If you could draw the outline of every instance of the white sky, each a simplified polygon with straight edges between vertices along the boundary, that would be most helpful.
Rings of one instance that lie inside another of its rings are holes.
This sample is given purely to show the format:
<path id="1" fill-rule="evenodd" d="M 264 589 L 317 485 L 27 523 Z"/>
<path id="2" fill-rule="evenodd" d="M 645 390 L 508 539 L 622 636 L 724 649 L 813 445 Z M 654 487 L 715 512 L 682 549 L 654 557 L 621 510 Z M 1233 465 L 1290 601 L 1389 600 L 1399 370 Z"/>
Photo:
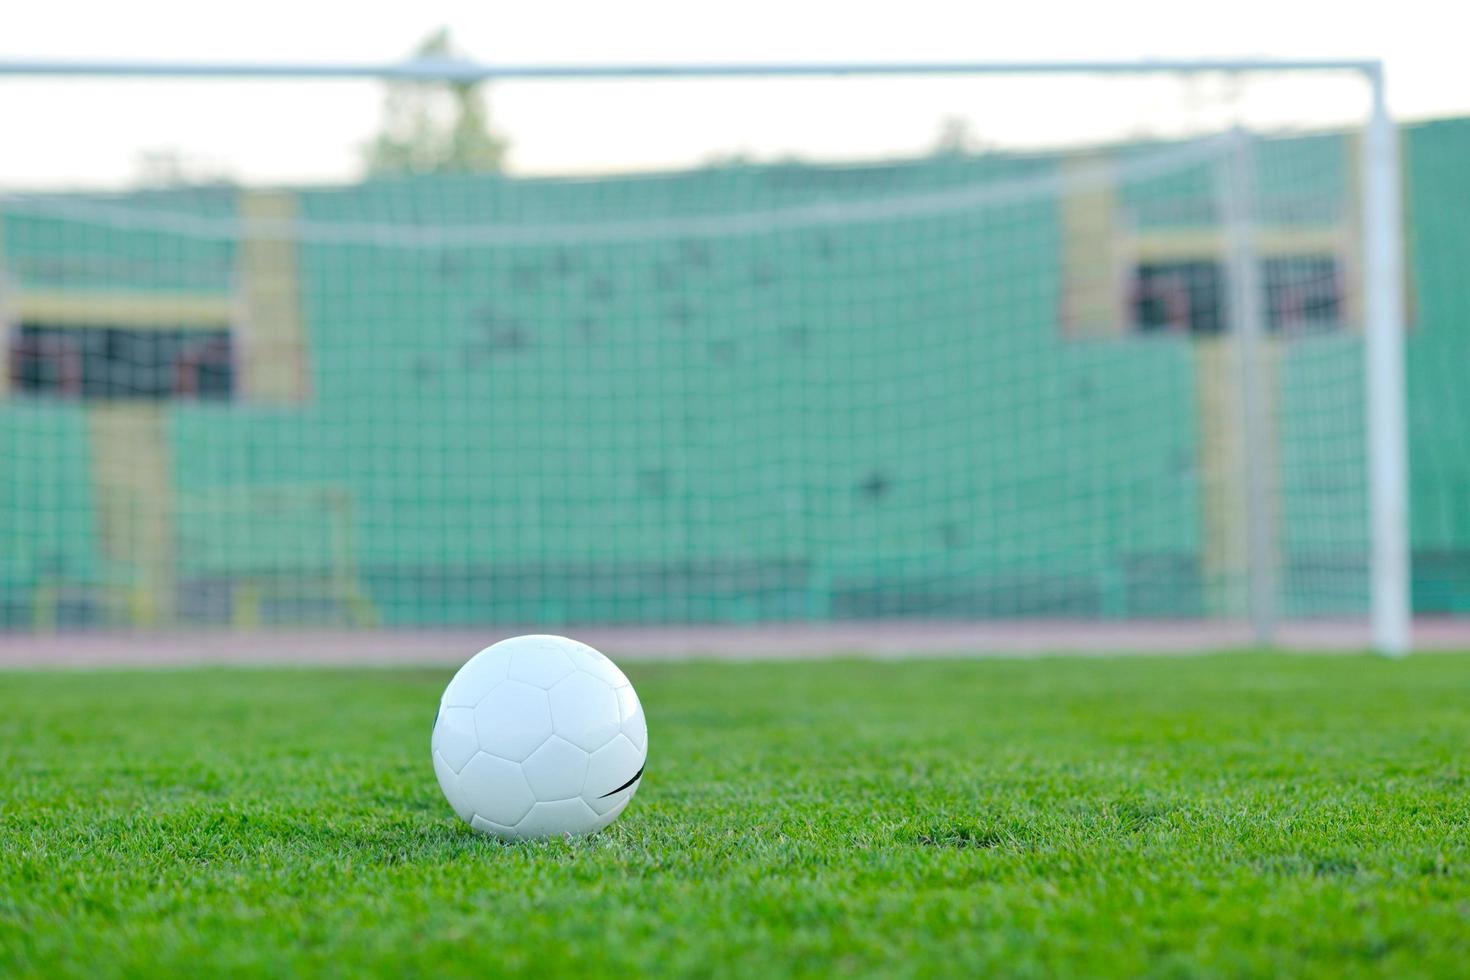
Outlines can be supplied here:
<path id="1" fill-rule="evenodd" d="M 449 25 L 459 46 L 480 60 L 508 63 L 989 60 L 1277 57 L 1381 57 L 1388 65 L 1392 108 L 1403 119 L 1470 113 L 1470 83 L 1462 36 L 1445 22 L 1445 0 L 1402 0 L 1390 6 L 1337 0 L 1232 0 L 1207 5 L 1165 0 L 961 3 L 938 0 L 743 0 L 718 4 L 689 0 L 526 0 L 491 4 L 434 0 L 371 5 L 360 0 L 258 0 L 221 5 L 189 0 L 26 3 L 0 3 L 0 58 L 219 60 L 340 62 L 397 60 L 439 26 Z M 513 141 L 512 166 L 520 172 L 560 172 L 686 165 L 730 152 L 834 158 L 921 152 L 933 142 L 944 119 L 963 115 L 976 135 L 990 142 L 1019 143 L 1248 121 L 1310 125 L 1337 122 L 1361 108 L 1358 88 L 1341 83 L 1260 83 L 1231 101 L 1218 85 L 1198 90 L 1187 104 L 1172 83 L 949 79 L 912 80 L 505 83 L 492 90 L 492 116 Z M 64 81 L 0 78 L 0 185 L 17 186 L 124 182 L 136 176 L 144 152 L 177 150 L 199 168 L 245 179 L 331 180 L 351 177 L 378 115 L 381 89 L 370 83 Z"/>

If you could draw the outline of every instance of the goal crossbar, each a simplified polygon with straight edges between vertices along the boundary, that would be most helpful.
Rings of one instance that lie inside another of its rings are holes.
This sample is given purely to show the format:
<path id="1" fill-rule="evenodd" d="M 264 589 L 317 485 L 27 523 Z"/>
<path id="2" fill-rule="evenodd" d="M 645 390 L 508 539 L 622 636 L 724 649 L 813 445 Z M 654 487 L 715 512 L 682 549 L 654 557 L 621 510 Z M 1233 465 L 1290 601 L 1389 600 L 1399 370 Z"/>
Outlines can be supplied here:
<path id="1" fill-rule="evenodd" d="M 564 64 L 530 65 L 490 64 L 455 58 L 417 58 L 398 62 L 370 63 L 177 62 L 154 61 L 0 59 L 0 76 L 112 76 L 224 78 L 301 78 L 380 79 L 464 82 L 523 79 L 712 78 L 747 77 L 1087 74 L 1133 74 L 1197 72 L 1357 72 L 1376 80 L 1382 73 L 1381 62 L 1373 59 L 1276 59 L 1006 62 L 781 62 L 572 65 Z"/>

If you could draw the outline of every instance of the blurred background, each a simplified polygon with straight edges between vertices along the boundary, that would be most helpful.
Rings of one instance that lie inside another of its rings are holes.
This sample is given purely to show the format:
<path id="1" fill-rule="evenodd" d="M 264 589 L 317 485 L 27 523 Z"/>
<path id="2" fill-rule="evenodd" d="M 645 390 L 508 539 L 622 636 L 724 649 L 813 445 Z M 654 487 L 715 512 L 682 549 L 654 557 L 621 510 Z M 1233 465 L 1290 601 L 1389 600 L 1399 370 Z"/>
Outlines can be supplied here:
<path id="1" fill-rule="evenodd" d="M 440 649 L 443 630 L 604 629 L 638 649 L 1026 648 L 1363 644 L 1385 554 L 1373 550 L 1373 485 L 1367 331 L 1376 293 L 1405 324 L 1408 590 L 1426 642 L 1454 637 L 1470 604 L 1470 398 L 1461 382 L 1470 357 L 1470 87 L 1450 85 L 1462 55 L 1427 3 L 1384 24 L 1325 4 L 1239 4 L 1181 51 L 1174 4 L 1007 10 L 1004 27 L 962 4 L 909 4 L 900 20 L 834 3 L 745 5 L 724 12 L 647 2 L 490 8 L 429 2 L 366 17 L 349 4 L 258 5 L 235 19 L 179 3 L 18 9 L 0 20 L 0 330 L 0 641 L 19 659 L 46 659 L 83 634 L 107 649 L 197 649 L 202 634 L 256 652 L 311 630 L 318 648 Z M 595 67 L 1158 60 L 1203 61 L 1168 72 L 925 72 L 662 77 L 642 70 L 576 77 Z M 1241 58 L 1384 59 L 1397 161 L 1370 152 L 1371 78 L 1355 68 L 1218 71 L 1208 59 Z M 1400 191 L 1403 267 L 1371 288 L 1373 172 Z M 470 77 L 468 63 L 562 68 L 557 77 Z M 190 77 L 228 62 L 236 77 Z"/>

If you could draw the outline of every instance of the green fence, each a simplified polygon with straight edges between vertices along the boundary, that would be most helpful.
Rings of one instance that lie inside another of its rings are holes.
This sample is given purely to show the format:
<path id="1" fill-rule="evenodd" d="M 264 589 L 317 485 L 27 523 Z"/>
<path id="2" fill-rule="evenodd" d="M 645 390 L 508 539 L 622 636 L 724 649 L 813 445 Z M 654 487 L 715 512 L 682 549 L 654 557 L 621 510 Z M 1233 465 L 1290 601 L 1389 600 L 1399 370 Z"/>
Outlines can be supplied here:
<path id="1" fill-rule="evenodd" d="M 196 364 L 171 361 L 176 394 L 90 397 L 66 371 L 156 371 L 150 354 L 10 348 L 10 389 L 0 407 L 0 615 L 17 627 L 117 622 L 382 624 L 743 621 L 911 616 L 1159 617 L 1238 613 L 1241 569 L 1227 540 L 1240 530 L 1229 481 L 1210 461 L 1233 431 L 1208 390 L 1228 336 L 1140 328 L 1134 282 L 1142 265 L 1217 247 L 1216 158 L 1145 146 L 1112 154 L 1107 187 L 1072 183 L 1069 157 L 944 156 L 856 168 L 781 164 L 609 179 L 430 178 L 272 193 L 274 219 L 251 225 L 247 190 L 211 188 L 143 195 L 0 199 L 0 241 L 16 336 L 61 350 L 81 327 L 114 346 L 161 327 L 231 336 L 218 388 L 205 393 Z M 1286 615 L 1359 613 L 1366 603 L 1361 344 L 1353 319 L 1354 141 L 1337 136 L 1265 141 L 1258 151 L 1261 223 L 1301 249 L 1281 262 L 1312 263 L 1316 241 L 1337 241 L 1333 320 L 1272 336 L 1275 551 Z M 1470 301 L 1461 272 L 1470 253 L 1470 121 L 1450 121 L 1407 130 L 1413 322 L 1409 351 L 1415 602 L 1425 612 L 1470 608 L 1470 397 L 1459 379 L 1470 363 Z M 1116 324 L 1087 332 L 1068 320 L 1069 303 L 1087 291 L 1064 257 L 1087 246 L 1084 199 L 1112 209 L 1108 280 L 1117 278 Z"/>

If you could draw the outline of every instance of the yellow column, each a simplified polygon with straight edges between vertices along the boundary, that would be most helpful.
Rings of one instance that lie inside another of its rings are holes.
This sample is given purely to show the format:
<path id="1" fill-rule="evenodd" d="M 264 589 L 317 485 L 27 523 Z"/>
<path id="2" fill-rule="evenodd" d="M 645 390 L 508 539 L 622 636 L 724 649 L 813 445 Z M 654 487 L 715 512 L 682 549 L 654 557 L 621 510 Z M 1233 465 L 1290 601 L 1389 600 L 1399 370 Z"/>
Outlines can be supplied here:
<path id="1" fill-rule="evenodd" d="M 1249 614 L 1249 578 L 1247 468 L 1239 347 L 1232 336 L 1222 335 L 1194 339 L 1198 433 L 1197 442 L 1202 534 L 1201 557 L 1206 615 L 1239 617 Z M 1276 412 L 1278 347 L 1274 339 L 1266 338 L 1261 352 L 1262 382 L 1259 387 L 1266 427 L 1261 463 L 1271 485 L 1267 510 L 1268 538 L 1279 550 L 1277 529 L 1279 525 L 1278 458 Z M 1279 555 L 1269 557 L 1279 568 Z"/>
<path id="2" fill-rule="evenodd" d="M 296 198 L 286 191 L 245 191 L 238 200 L 241 217 L 255 229 L 240 242 L 239 266 L 244 318 L 239 339 L 243 379 L 242 396 L 251 401 L 296 402 L 305 399 L 309 383 L 307 349 L 300 298 L 297 246 L 290 230 L 296 218 Z"/>
<path id="3" fill-rule="evenodd" d="M 177 574 L 174 549 L 172 480 L 166 429 L 166 410 L 161 404 L 93 403 L 87 413 L 99 537 L 104 560 L 126 573 L 126 581 L 109 591 L 110 616 L 114 621 L 146 626 L 167 625 L 176 620 Z"/>
<path id="4" fill-rule="evenodd" d="M 1127 316 L 1121 306 L 1124 295 L 1117 237 L 1118 210 L 1110 160 L 1101 154 L 1068 157 L 1061 163 L 1064 188 L 1060 203 L 1062 276 L 1062 323 L 1066 336 L 1073 338 L 1119 337 L 1126 331 Z"/>

